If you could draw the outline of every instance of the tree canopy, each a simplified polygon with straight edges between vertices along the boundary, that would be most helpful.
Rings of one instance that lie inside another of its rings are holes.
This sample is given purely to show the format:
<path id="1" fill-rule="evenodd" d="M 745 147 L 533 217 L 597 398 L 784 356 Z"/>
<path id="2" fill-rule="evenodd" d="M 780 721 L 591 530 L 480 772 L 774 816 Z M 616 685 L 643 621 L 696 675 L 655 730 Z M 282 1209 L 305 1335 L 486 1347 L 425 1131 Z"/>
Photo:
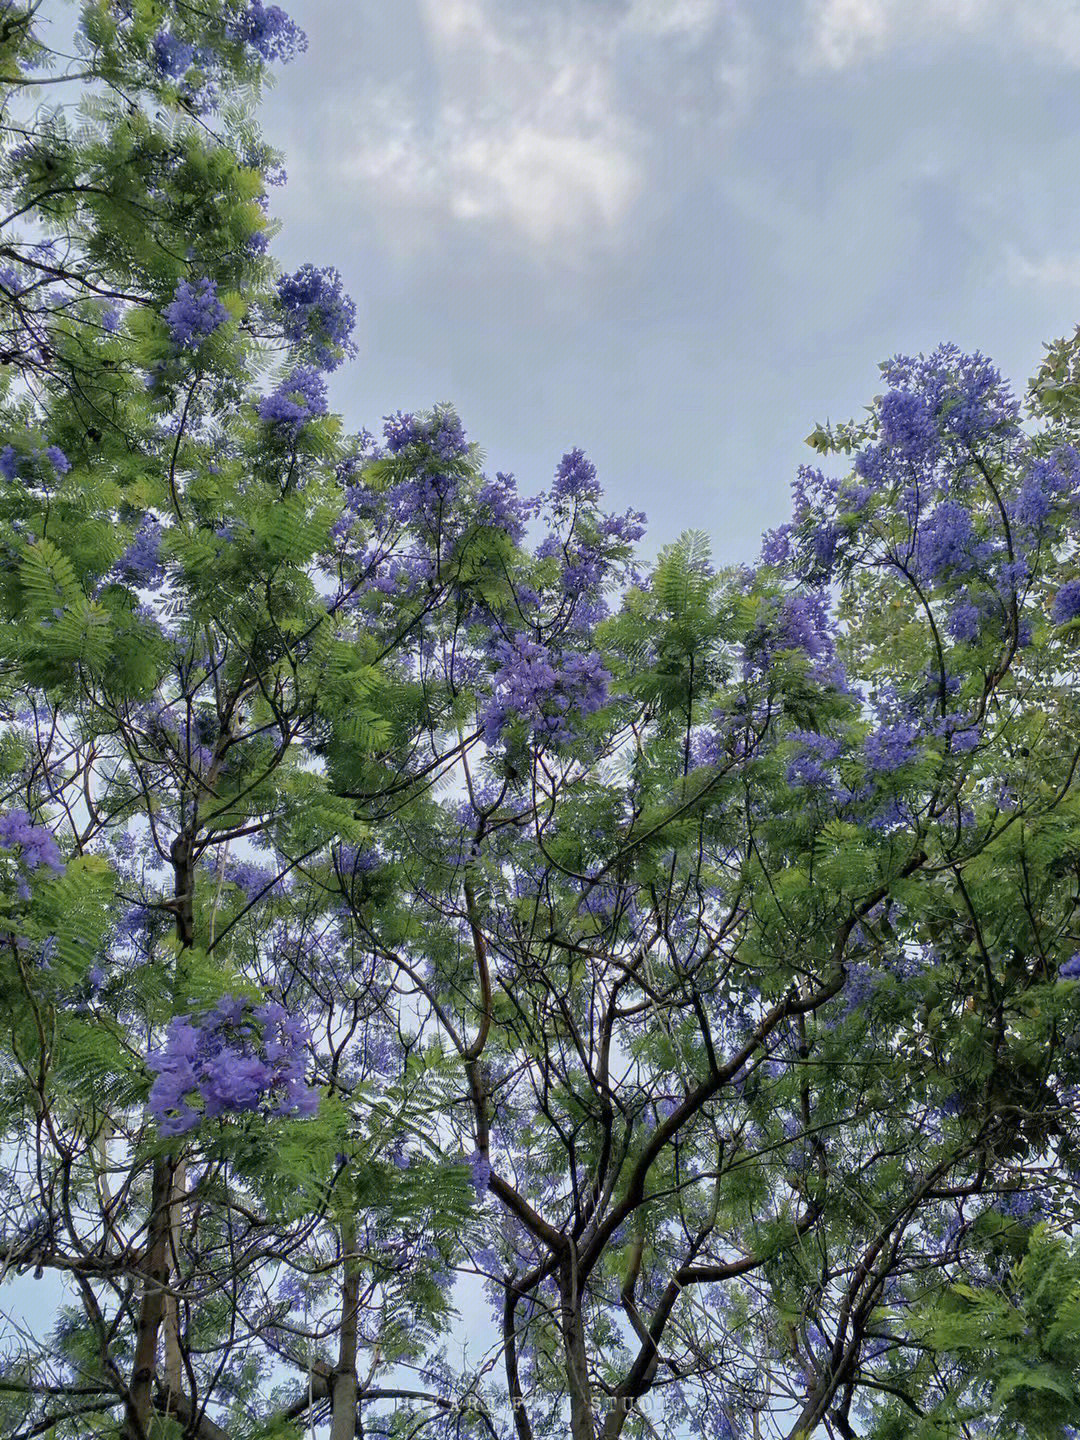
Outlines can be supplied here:
<path id="1" fill-rule="evenodd" d="M 23 1287 L 54 1274 L 60 1304 L 32 1335 L 0 1320 L 0 1428 L 20 1440 L 286 1440 L 290 1437 L 723 1437 L 1068 1440 L 1080 1416 L 1080 726 L 1080 341 L 1057 341 L 1021 399 L 986 358 L 949 347 L 889 361 L 863 421 L 814 429 L 788 523 L 768 533 L 754 565 L 714 566 L 705 533 L 648 554 L 643 515 L 606 509 L 594 465 L 570 448 L 535 497 L 485 466 L 451 405 L 386 417 L 378 439 L 330 413 L 325 377 L 351 356 L 355 308 L 331 265 L 282 273 L 271 258 L 268 191 L 284 174 L 253 119 L 269 66 L 305 48 L 294 21 L 263 0 L 92 0 L 73 8 L 0 4 L 0 1135 L 0 1276 Z"/>

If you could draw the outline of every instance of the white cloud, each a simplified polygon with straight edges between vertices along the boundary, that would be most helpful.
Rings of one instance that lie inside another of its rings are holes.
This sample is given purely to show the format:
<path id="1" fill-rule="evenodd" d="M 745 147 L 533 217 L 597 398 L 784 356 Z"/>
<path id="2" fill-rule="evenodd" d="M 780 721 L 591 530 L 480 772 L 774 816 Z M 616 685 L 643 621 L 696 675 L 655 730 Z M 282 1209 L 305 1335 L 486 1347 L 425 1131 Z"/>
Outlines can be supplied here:
<path id="1" fill-rule="evenodd" d="M 376 208 L 391 206 L 414 216 L 413 235 L 438 233 L 448 223 L 487 227 L 553 261 L 570 264 L 621 243 L 631 232 L 629 217 L 648 184 L 657 136 L 641 116 L 641 94 L 626 88 L 625 64 L 647 65 L 672 119 L 680 103 L 667 87 L 664 67 L 685 64 L 687 44 L 706 57 L 714 53 L 718 88 L 734 105 L 748 82 L 741 66 L 746 45 L 723 46 L 718 26 L 737 39 L 737 0 L 626 0 L 618 7 L 594 4 L 519 6 L 504 0 L 418 0 L 429 48 L 427 94 L 408 89 L 404 77 L 377 95 L 366 92 L 356 99 L 335 168 L 343 183 L 364 189 Z M 727 48 L 732 50 L 730 73 L 720 65 Z"/>
<path id="2" fill-rule="evenodd" d="M 682 35 L 699 38 L 708 32 L 720 18 L 722 9 L 721 0 L 632 0 L 624 21 L 629 31 L 657 37 Z"/>
<path id="3" fill-rule="evenodd" d="M 805 0 L 806 31 L 801 59 L 806 67 L 839 70 L 882 53 L 896 45 L 914 42 L 925 48 L 945 39 L 968 36 L 1010 48 L 1018 44 L 1056 62 L 1080 66 L 1080 0 Z"/>
<path id="4" fill-rule="evenodd" d="M 818 0 L 810 8 L 809 20 L 810 34 L 809 60 L 829 68 L 841 69 L 866 54 L 873 54 L 885 47 L 891 27 L 891 0 Z"/>
<path id="5" fill-rule="evenodd" d="M 1015 284 L 1035 286 L 1041 288 L 1080 288 L 1080 254 L 1049 254 L 1034 260 L 1011 248 L 1007 253 L 1006 260 L 1009 279 Z"/>
<path id="6" fill-rule="evenodd" d="M 375 106 L 365 97 L 355 131 L 339 162 L 343 178 L 376 187 L 377 201 L 411 208 L 429 226 L 447 221 L 499 226 L 538 251 L 557 244 L 587 249 L 612 242 L 643 185 L 641 138 L 615 105 L 610 51 L 595 30 L 564 16 L 523 24 L 488 0 L 423 0 L 422 6 L 439 86 L 421 105 L 399 87 L 385 92 Z"/>

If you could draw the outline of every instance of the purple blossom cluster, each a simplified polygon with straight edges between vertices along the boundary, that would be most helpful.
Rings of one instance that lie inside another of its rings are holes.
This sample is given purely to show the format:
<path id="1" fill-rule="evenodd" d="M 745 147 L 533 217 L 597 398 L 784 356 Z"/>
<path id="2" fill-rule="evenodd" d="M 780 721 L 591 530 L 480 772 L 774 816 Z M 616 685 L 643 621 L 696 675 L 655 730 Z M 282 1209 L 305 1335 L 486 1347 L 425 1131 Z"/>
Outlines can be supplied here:
<path id="1" fill-rule="evenodd" d="M 865 1008 L 872 998 L 877 985 L 877 976 L 872 967 L 862 962 L 855 962 L 847 967 L 843 989 L 839 998 L 843 999 L 842 1019 L 846 1019 L 852 1014 Z"/>
<path id="2" fill-rule="evenodd" d="M 207 276 L 193 283 L 185 279 L 177 286 L 173 300 L 163 312 L 173 343 L 179 348 L 196 348 L 228 319 L 228 311 L 218 298 L 216 282 Z"/>
<path id="3" fill-rule="evenodd" d="M 1058 590 L 1052 603 L 1051 615 L 1055 624 L 1065 624 L 1080 618 L 1080 579 L 1074 579 L 1065 582 Z"/>
<path id="4" fill-rule="evenodd" d="M 917 569 L 927 580 L 936 581 L 951 572 L 970 571 L 985 564 L 992 553 L 992 545 L 978 540 L 970 511 L 965 505 L 953 500 L 943 500 L 919 525 L 916 542 Z"/>
<path id="5" fill-rule="evenodd" d="M 557 655 L 550 647 L 521 633 L 508 640 L 499 640 L 494 648 L 497 667 L 494 675 L 492 698 L 481 718 L 486 743 L 496 745 L 507 726 L 517 719 L 524 720 L 534 738 L 556 745 L 570 743 L 574 738 L 571 718 L 596 712 L 605 703 L 610 677 L 596 652 Z"/>
<path id="6" fill-rule="evenodd" d="M 486 1153 L 477 1150 L 472 1153 L 468 1160 L 471 1182 L 478 1198 L 482 1198 L 488 1189 L 491 1173 L 490 1159 Z"/>
<path id="7" fill-rule="evenodd" d="M 282 883 L 276 872 L 270 868 L 252 861 L 234 860 L 229 863 L 225 870 L 225 879 L 243 891 L 249 902 L 260 896 L 279 892 L 282 888 Z"/>
<path id="8" fill-rule="evenodd" d="M 154 65 L 160 75 L 165 78 L 176 80 L 182 79 L 193 63 L 195 50 L 193 46 L 166 30 L 161 30 L 151 40 L 151 54 Z"/>
<path id="9" fill-rule="evenodd" d="M 835 776 L 828 767 L 840 757 L 843 747 L 839 740 L 819 733 L 806 731 L 795 731 L 787 738 L 796 744 L 797 748 L 788 763 L 785 777 L 788 785 L 798 788 L 823 786 L 834 787 Z"/>
<path id="10" fill-rule="evenodd" d="M 213 1119 L 229 1113 L 256 1112 L 281 1116 L 309 1116 L 318 1108 L 318 1094 L 305 1083 L 305 1056 L 309 1033 L 306 1023 L 273 1000 L 257 1006 L 245 997 L 224 996 L 212 1010 L 197 1016 L 177 1016 L 167 1027 L 165 1047 L 148 1055 L 148 1065 L 156 1074 L 147 1105 L 163 1136 L 177 1136 L 195 1129 L 203 1119 Z"/>
<path id="11" fill-rule="evenodd" d="M 175 757 L 185 769 L 195 768 L 205 773 L 213 765 L 214 751 L 203 742 L 198 716 L 188 711 L 181 705 L 175 706 L 155 698 L 132 711 L 131 720 L 141 722 L 148 738 L 165 753 L 166 759 Z"/>
<path id="12" fill-rule="evenodd" d="M 413 446 L 423 446 L 431 450 L 440 461 L 459 460 L 468 454 L 468 444 L 460 419 L 450 407 L 439 407 L 426 417 L 400 411 L 384 418 L 383 430 L 387 452 L 397 455 Z"/>
<path id="13" fill-rule="evenodd" d="M 318 368 L 329 371 L 338 367 L 344 357 L 356 353 L 351 337 L 356 318 L 356 304 L 343 290 L 342 277 L 335 267 L 316 268 L 308 262 L 293 274 L 282 276 L 278 281 L 277 292 L 285 319 L 284 328 L 287 339 L 293 344 L 305 348 Z"/>
<path id="14" fill-rule="evenodd" d="M 1006 1217 L 1017 1220 L 1025 1220 L 1033 1224 L 1042 1217 L 1046 1201 L 1037 1191 L 1017 1189 L 999 1195 L 994 1208 Z"/>
<path id="15" fill-rule="evenodd" d="M 296 54 L 306 51 L 308 43 L 307 35 L 279 5 L 265 5 L 262 0 L 250 0 L 242 12 L 229 22 L 228 31 L 230 38 L 251 48 L 267 63 L 275 62 L 288 63 Z"/>
<path id="16" fill-rule="evenodd" d="M 1007 439 L 1018 435 L 1019 406 L 1000 373 L 985 356 L 978 353 L 964 355 L 956 345 L 946 344 L 936 348 L 929 356 L 896 356 L 883 367 L 883 374 L 891 389 L 914 393 L 923 401 L 943 441 L 969 448 L 994 435 Z M 913 416 L 908 425 L 908 433 L 915 439 L 921 422 Z"/>
<path id="17" fill-rule="evenodd" d="M 71 468 L 71 463 L 62 449 L 55 445 L 50 445 L 43 450 L 36 448 L 32 450 L 30 459 L 39 467 L 43 458 L 47 462 L 56 477 L 66 474 Z M 13 446 L 9 443 L 0 448 L 0 476 L 12 483 L 20 477 L 22 458 Z"/>
<path id="18" fill-rule="evenodd" d="M 864 745 L 864 753 L 868 770 L 872 773 L 881 774 L 894 772 L 912 761 L 917 755 L 917 744 L 920 733 L 918 725 L 903 721 L 882 725 L 867 736 Z"/>
<path id="19" fill-rule="evenodd" d="M 295 436 L 310 419 L 327 414 L 328 404 L 325 383 L 322 377 L 314 368 L 299 367 L 271 393 L 260 400 L 257 413 L 263 421 Z"/>
<path id="20" fill-rule="evenodd" d="M 141 586 L 151 588 L 160 583 L 164 576 L 164 569 L 160 554 L 160 548 L 163 531 L 161 525 L 154 517 L 147 515 L 142 520 L 131 543 L 118 560 L 116 568 L 123 578 Z"/>
<path id="21" fill-rule="evenodd" d="M 601 495 L 596 469 L 579 448 L 575 448 L 563 455 L 556 469 L 551 494 L 552 501 L 557 511 L 571 509 L 576 504 L 597 502 Z"/>
<path id="22" fill-rule="evenodd" d="M 477 506 L 485 521 L 494 528 L 504 531 L 515 544 L 520 544 L 525 535 L 528 521 L 537 514 L 541 503 L 539 499 L 526 500 L 518 494 L 514 476 L 497 471 L 494 481 L 486 478 L 477 495 Z"/>
<path id="23" fill-rule="evenodd" d="M 57 873 L 63 872 L 64 862 L 53 833 L 47 827 L 35 825 L 29 813 L 24 810 L 14 810 L 0 816 L 0 849 L 11 850 L 18 845 L 22 861 L 28 869 L 34 870 L 43 865 Z"/>
<path id="24" fill-rule="evenodd" d="M 1070 980 L 1080 980 L 1080 951 L 1075 953 L 1060 966 L 1058 973 L 1059 979 Z"/>

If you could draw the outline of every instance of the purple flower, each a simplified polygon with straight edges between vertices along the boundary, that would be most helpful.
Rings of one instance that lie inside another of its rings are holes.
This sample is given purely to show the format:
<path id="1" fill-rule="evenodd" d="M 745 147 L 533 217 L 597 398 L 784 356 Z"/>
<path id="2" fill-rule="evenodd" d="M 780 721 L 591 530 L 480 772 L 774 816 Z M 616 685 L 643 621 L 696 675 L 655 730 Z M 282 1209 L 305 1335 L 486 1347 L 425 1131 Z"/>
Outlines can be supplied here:
<path id="1" fill-rule="evenodd" d="M 57 475 L 66 474 L 71 468 L 71 464 L 64 452 L 58 446 L 52 445 L 47 447 L 44 453 Z"/>
<path id="2" fill-rule="evenodd" d="M 1065 624 L 1080 617 L 1080 579 L 1074 579 L 1066 582 L 1059 588 L 1053 602 L 1051 613 L 1053 621 L 1057 624 Z"/>
<path id="3" fill-rule="evenodd" d="M 1017 521 L 1031 530 L 1038 531 L 1052 512 L 1053 506 L 1052 498 L 1044 487 L 1046 475 L 1045 468 L 1036 467 L 1025 476 L 1019 490 L 1014 507 L 1014 514 Z"/>
<path id="4" fill-rule="evenodd" d="M 158 521 L 148 514 L 141 522 L 131 543 L 117 562 L 117 568 L 123 577 L 145 587 L 152 587 L 163 578 L 164 570 L 159 551 L 162 535 L 162 528 Z"/>
<path id="5" fill-rule="evenodd" d="M 483 1197 L 487 1190 L 490 1179 L 491 1171 L 490 1160 L 486 1154 L 478 1150 L 469 1157 L 470 1176 L 471 1182 L 478 1197 Z"/>
<path id="6" fill-rule="evenodd" d="M 795 731 L 788 737 L 799 746 L 787 765 L 786 782 L 793 787 L 828 785 L 833 784 L 833 777 L 825 767 L 840 756 L 842 749 L 841 742 L 831 737 L 813 732 Z"/>
<path id="7" fill-rule="evenodd" d="M 601 490 L 596 477 L 596 469 L 580 449 L 574 448 L 563 456 L 556 469 L 552 491 L 552 498 L 558 510 L 568 508 L 574 502 L 595 502 L 600 498 Z"/>
<path id="8" fill-rule="evenodd" d="M 895 357 L 883 367 L 886 381 L 895 388 L 915 391 L 924 398 L 944 435 L 969 447 L 995 433 L 1005 436 L 1016 434 L 1019 408 L 1000 374 L 982 354 L 965 355 L 955 345 L 938 346 L 929 357 Z"/>
<path id="9" fill-rule="evenodd" d="M 19 459 L 13 445 L 7 444 L 0 451 L 0 472 L 7 481 L 13 481 L 17 478 Z"/>
<path id="10" fill-rule="evenodd" d="M 318 1107 L 318 1094 L 306 1085 L 304 1078 L 308 1031 L 305 1023 L 272 1001 L 256 1007 L 247 998 L 223 996 L 214 1008 L 198 1017 L 179 1016 L 167 1027 L 165 1047 L 148 1055 L 148 1065 L 156 1074 L 147 1104 L 163 1135 L 180 1135 L 194 1129 L 203 1118 L 216 1118 L 227 1113 L 256 1112 L 278 1115 L 308 1116 Z"/>
<path id="11" fill-rule="evenodd" d="M 946 500 L 941 502 L 923 523 L 917 536 L 917 552 L 920 571 L 931 579 L 937 579 L 950 570 L 969 569 L 986 557 L 986 547 L 977 543 L 971 516 L 966 507 L 954 501 Z"/>
<path id="12" fill-rule="evenodd" d="M 764 564 L 774 566 L 782 565 L 787 559 L 790 552 L 792 528 L 791 524 L 783 524 L 777 528 L 766 532 L 763 537 L 761 551 L 761 559 Z"/>
<path id="13" fill-rule="evenodd" d="M 163 29 L 152 38 L 151 47 L 154 64 L 158 71 L 164 78 L 181 79 L 192 65 L 195 47 Z"/>
<path id="14" fill-rule="evenodd" d="M 207 276 L 193 284 L 185 279 L 178 285 L 172 302 L 163 312 L 174 344 L 180 348 L 188 347 L 195 348 L 228 319 L 228 311 L 217 297 L 216 283 Z"/>
<path id="15" fill-rule="evenodd" d="M 43 864 L 58 873 L 64 870 L 64 862 L 54 836 L 45 826 L 35 826 L 28 812 L 23 810 L 14 810 L 0 817 L 0 848 L 9 849 L 19 845 L 23 863 L 32 870 Z"/>
<path id="16" fill-rule="evenodd" d="M 343 292 L 341 274 L 333 266 L 319 269 L 308 263 L 293 274 L 281 277 L 276 287 L 285 318 L 284 328 L 286 336 L 293 344 L 306 346 L 318 368 L 334 370 L 345 355 L 356 353 L 350 337 L 356 320 L 356 304 Z"/>
<path id="17" fill-rule="evenodd" d="M 504 531 L 516 545 L 524 538 L 528 519 L 535 515 L 539 502 L 523 500 L 518 494 L 513 476 L 499 471 L 493 480 L 486 479 L 477 494 L 477 505 L 487 525 Z"/>
<path id="18" fill-rule="evenodd" d="M 493 695 L 481 718 L 487 744 L 496 745 L 505 727 L 518 717 L 526 721 L 534 737 L 557 745 L 571 742 L 575 735 L 569 722 L 572 716 L 593 713 L 605 703 L 610 677 L 597 653 L 557 655 L 547 646 L 520 633 L 511 640 L 499 640 L 494 648 L 498 666 L 494 674 Z"/>
<path id="19" fill-rule="evenodd" d="M 973 644 L 979 639 L 981 613 L 977 605 L 964 601 L 953 606 L 945 620 L 945 628 L 956 640 Z"/>
<path id="20" fill-rule="evenodd" d="M 846 1018 L 856 1011 L 864 1008 L 873 995 L 876 983 L 876 975 L 872 968 L 864 963 L 858 962 L 848 966 L 843 989 L 841 993 L 844 999 L 842 1018 Z"/>
<path id="21" fill-rule="evenodd" d="M 830 622 L 826 593 L 818 589 L 788 594 L 781 605 L 777 621 L 777 636 L 780 648 L 803 651 L 815 663 L 813 667 L 814 674 L 821 679 L 833 678 L 837 667 L 835 648 L 830 630 Z"/>
<path id="22" fill-rule="evenodd" d="M 918 725 L 901 722 L 894 724 L 885 724 L 865 738 L 864 753 L 868 769 L 873 773 L 890 773 L 910 762 L 917 753 L 915 743 L 919 733 Z"/>
<path id="23" fill-rule="evenodd" d="M 308 420 L 327 413 L 328 406 L 325 384 L 318 372 L 308 367 L 300 367 L 274 391 L 261 399 L 257 412 L 263 421 L 296 434 Z"/>
<path id="24" fill-rule="evenodd" d="M 228 33 L 233 40 L 251 47 L 266 62 L 280 61 L 287 64 L 297 53 L 307 50 L 307 36 L 283 9 L 276 5 L 264 5 L 262 0 L 250 0 L 246 10 L 229 24 Z"/>
<path id="25" fill-rule="evenodd" d="M 890 390 L 882 399 L 879 406 L 881 433 L 884 444 L 892 448 L 906 460 L 921 461 L 934 456 L 939 446 L 939 436 L 931 408 L 923 395 L 906 390 Z"/>
<path id="26" fill-rule="evenodd" d="M 445 461 L 462 458 L 467 455 L 468 445 L 463 427 L 455 411 L 449 407 L 438 407 L 428 416 L 420 416 L 410 413 L 397 412 L 391 416 L 384 417 L 383 431 L 387 449 L 392 454 L 398 454 L 411 446 L 424 446 L 430 448 L 440 460 Z"/>
<path id="27" fill-rule="evenodd" d="M 1080 979 L 1080 950 L 1074 954 L 1060 966 L 1058 974 L 1059 979 L 1073 980 Z"/>
<path id="28" fill-rule="evenodd" d="M 1018 1189 L 998 1196 L 994 1207 L 1003 1215 L 1018 1220 L 1030 1217 L 1037 1219 L 1043 1211 L 1043 1200 L 1037 1193 Z"/>
<path id="29" fill-rule="evenodd" d="M 225 878 L 244 892 L 249 902 L 259 896 L 281 891 L 281 882 L 276 873 L 268 868 L 249 861 L 232 861 L 225 871 Z"/>

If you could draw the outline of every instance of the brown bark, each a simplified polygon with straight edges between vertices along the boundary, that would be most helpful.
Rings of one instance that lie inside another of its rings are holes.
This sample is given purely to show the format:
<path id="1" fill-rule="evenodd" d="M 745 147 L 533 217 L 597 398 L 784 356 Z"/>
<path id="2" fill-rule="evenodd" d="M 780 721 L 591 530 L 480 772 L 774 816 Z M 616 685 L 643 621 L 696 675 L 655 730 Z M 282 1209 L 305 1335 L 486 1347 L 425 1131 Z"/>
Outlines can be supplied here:
<path id="1" fill-rule="evenodd" d="M 352 1440 L 358 1428 L 358 1386 L 357 1371 L 360 1268 L 356 1255 L 356 1225 L 350 1216 L 341 1226 L 343 1276 L 341 1322 L 338 1360 L 331 1382 L 332 1415 L 329 1440 Z"/>
<path id="2" fill-rule="evenodd" d="M 595 1427 L 582 1310 L 582 1295 L 578 1280 L 576 1248 L 571 1240 L 569 1254 L 561 1266 L 559 1278 L 565 1370 L 570 1400 L 572 1440 L 595 1440 Z"/>
<path id="3" fill-rule="evenodd" d="M 167 1154 L 154 1161 L 147 1240 L 142 1266 L 143 1286 L 135 1337 L 135 1349 L 122 1433 L 123 1440 L 148 1440 L 149 1424 L 154 1405 L 158 1343 L 166 1317 L 166 1292 L 170 1271 L 170 1254 L 174 1247 L 174 1209 L 178 1185 L 182 1194 L 183 1176 L 180 1160 Z M 194 944 L 194 858 L 191 834 L 181 830 L 170 849 L 174 875 L 173 908 L 178 939 L 182 950 Z M 182 1370 L 175 1302 L 169 1298 L 172 1322 L 166 1332 L 166 1365 L 170 1390 L 175 1373 L 178 1394 Z"/>
<path id="4" fill-rule="evenodd" d="M 147 1440 L 154 1393 L 157 1344 L 164 1313 L 165 1287 L 168 1281 L 168 1255 L 170 1236 L 169 1214 L 172 1185 L 172 1165 L 169 1157 L 160 1157 L 154 1164 L 146 1250 L 142 1266 L 143 1290 L 137 1326 L 134 1358 L 122 1432 L 123 1440 Z"/>

